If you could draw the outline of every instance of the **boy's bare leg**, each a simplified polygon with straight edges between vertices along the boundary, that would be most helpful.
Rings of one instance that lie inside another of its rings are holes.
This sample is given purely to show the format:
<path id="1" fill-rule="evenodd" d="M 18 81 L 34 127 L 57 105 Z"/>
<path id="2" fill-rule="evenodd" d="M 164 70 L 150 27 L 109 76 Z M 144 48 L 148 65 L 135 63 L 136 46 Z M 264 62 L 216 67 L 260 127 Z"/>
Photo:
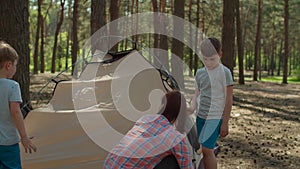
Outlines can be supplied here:
<path id="1" fill-rule="evenodd" d="M 203 155 L 204 165 L 205 169 L 217 169 L 217 161 L 215 156 L 214 151 L 213 149 L 209 149 L 205 147 L 202 147 Z"/>

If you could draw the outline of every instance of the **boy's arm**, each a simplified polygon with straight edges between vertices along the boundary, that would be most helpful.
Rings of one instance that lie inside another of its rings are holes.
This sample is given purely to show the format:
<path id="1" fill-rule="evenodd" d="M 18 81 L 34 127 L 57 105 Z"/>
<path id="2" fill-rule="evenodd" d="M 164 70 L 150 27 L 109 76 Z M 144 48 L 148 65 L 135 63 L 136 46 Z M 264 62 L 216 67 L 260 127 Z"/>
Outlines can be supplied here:
<path id="1" fill-rule="evenodd" d="M 21 141 L 25 149 L 26 154 L 27 152 L 31 153 L 33 150 L 34 152 L 36 151 L 36 147 L 31 141 L 28 137 L 26 132 L 25 125 L 23 120 L 23 116 L 21 112 L 19 102 L 10 102 L 10 111 L 14 124 L 15 124 L 18 131 L 20 135 L 21 139 Z"/>
<path id="2" fill-rule="evenodd" d="M 229 131 L 228 127 L 229 123 L 230 115 L 232 109 L 233 97 L 233 86 L 231 85 L 226 87 L 226 101 L 224 109 L 222 122 L 220 134 L 221 137 L 224 137 L 228 135 L 228 129 Z"/>
<path id="3" fill-rule="evenodd" d="M 200 90 L 199 89 L 195 89 L 195 92 L 191 103 L 190 107 L 187 108 L 187 113 L 189 114 L 193 114 L 193 113 L 196 109 L 198 104 L 197 101 L 197 99 L 200 93 Z"/>

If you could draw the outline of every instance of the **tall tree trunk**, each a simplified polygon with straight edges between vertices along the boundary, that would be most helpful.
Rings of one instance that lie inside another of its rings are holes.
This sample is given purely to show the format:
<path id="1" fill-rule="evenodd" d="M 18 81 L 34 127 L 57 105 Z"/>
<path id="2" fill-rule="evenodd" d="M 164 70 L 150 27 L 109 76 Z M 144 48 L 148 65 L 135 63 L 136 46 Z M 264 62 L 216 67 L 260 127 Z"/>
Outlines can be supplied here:
<path id="1" fill-rule="evenodd" d="M 126 0 L 126 4 L 125 2 L 126 6 L 125 14 L 131 13 L 130 12 L 130 2 L 129 4 L 130 0 Z M 124 47 L 125 45 L 125 50 L 126 50 L 128 46 L 128 42 L 129 41 L 125 40 L 125 44 Z M 128 34 L 128 30 L 126 28 L 125 32 L 125 36 L 126 38 Z M 128 24 L 130 23 L 126 23 L 127 25 L 127 27 L 129 27 Z"/>
<path id="2" fill-rule="evenodd" d="M 205 5 L 206 1 L 204 0 L 202 0 L 201 3 L 201 15 L 202 13 L 201 17 L 202 15 L 201 20 L 201 28 L 202 34 L 205 34 Z"/>
<path id="3" fill-rule="evenodd" d="M 168 37 L 166 35 L 160 34 L 159 37 L 160 41 L 159 42 L 159 47 L 163 52 L 164 50 L 166 54 L 160 57 L 161 58 L 161 62 L 165 67 L 167 71 L 170 71 L 169 64 L 169 58 L 168 53 L 169 55 L 168 48 Z M 168 18 L 163 15 L 161 15 L 160 20 L 160 30 L 163 32 L 167 32 Z M 166 0 L 160 0 L 160 12 L 162 13 L 166 13 Z"/>
<path id="4" fill-rule="evenodd" d="M 158 12 L 158 7 L 157 0 L 152 0 L 152 6 L 154 14 L 153 13 L 153 17 L 154 35 L 153 33 L 154 39 L 154 54 L 156 58 L 154 58 L 154 64 L 155 66 L 159 66 L 159 61 L 155 59 L 159 59 L 161 58 L 159 54 L 158 47 L 159 49 L 159 35 L 158 33 L 160 28 L 159 25 L 160 25 L 159 22 L 160 22 Z"/>
<path id="5" fill-rule="evenodd" d="M 255 43 L 254 58 L 254 64 L 253 77 L 253 81 L 257 81 L 257 78 L 260 65 L 260 59 L 261 37 L 262 21 L 262 6 L 263 0 L 258 0 L 258 14 L 256 35 Z"/>
<path id="6" fill-rule="evenodd" d="M 270 75 L 273 76 L 274 76 L 274 68 L 275 64 L 274 60 L 276 48 L 275 45 L 275 24 L 273 21 L 272 26 L 272 34 L 271 49 L 271 57 L 269 67 L 270 71 Z"/>
<path id="7" fill-rule="evenodd" d="M 65 61 L 65 69 L 67 70 L 69 66 L 69 62 L 68 64 L 70 53 L 70 45 L 71 33 L 72 17 L 71 19 L 72 13 L 72 0 L 68 0 L 68 24 L 67 33 L 66 46 Z"/>
<path id="8" fill-rule="evenodd" d="M 239 0 L 236 0 L 235 2 L 236 20 L 236 26 L 237 40 L 238 56 L 239 74 L 239 84 L 245 84 L 244 77 L 244 63 L 243 65 L 244 59 L 244 53 L 243 38 L 242 40 L 243 35 L 241 23 L 240 16 L 240 9 Z"/>
<path id="9" fill-rule="evenodd" d="M 67 39 L 65 40 L 67 40 L 66 45 L 66 49 L 65 64 L 65 69 L 68 69 L 68 65 L 69 53 L 70 37 L 70 33 L 68 30 L 67 35 Z"/>
<path id="10" fill-rule="evenodd" d="M 234 28 L 235 8 L 234 1 L 230 0 L 223 0 L 223 19 L 222 38 L 222 52 L 223 54 L 222 59 L 222 63 L 230 69 L 232 74 L 233 74 L 233 68 L 234 62 L 233 64 L 234 50 L 234 41 L 235 33 Z"/>
<path id="11" fill-rule="evenodd" d="M 61 9 L 59 23 L 58 21 L 54 37 L 54 43 L 52 57 L 52 64 L 51 73 L 55 73 L 56 69 L 56 57 L 57 49 L 58 35 L 60 31 L 63 21 L 64 17 L 64 8 L 65 0 L 60 0 Z"/>
<path id="12" fill-rule="evenodd" d="M 285 14 L 284 19 L 284 42 L 285 40 L 284 45 L 285 43 L 284 48 L 284 54 L 283 71 L 283 77 L 282 82 L 283 84 L 287 84 L 288 69 L 288 65 L 289 49 L 289 42 L 288 44 L 289 39 L 288 35 L 289 31 L 288 33 L 289 27 L 288 28 L 289 20 L 289 8 L 288 10 L 289 4 L 289 0 L 285 0 L 285 5 L 284 10 Z"/>
<path id="13" fill-rule="evenodd" d="M 139 19 L 139 15 L 137 15 L 136 18 L 135 26 L 135 30 L 138 31 L 138 27 L 139 23 L 138 24 Z M 136 0 L 135 4 L 136 2 L 136 9 L 135 13 L 139 13 L 139 0 Z M 135 41 L 138 42 L 139 40 L 139 35 L 137 34 L 135 34 Z"/>
<path id="14" fill-rule="evenodd" d="M 283 47 L 283 38 L 281 38 L 279 51 L 278 54 L 278 63 L 277 76 L 280 76 L 281 68 L 283 57 L 282 49 Z"/>
<path id="15" fill-rule="evenodd" d="M 196 19 L 196 27 L 199 28 L 200 13 L 200 0 L 197 0 L 197 4 L 196 2 L 197 6 Z M 194 74 L 195 76 L 198 68 L 198 63 L 199 57 L 196 52 L 195 54 L 194 52 L 194 63 L 193 67 L 194 71 Z M 198 40 L 199 32 L 197 31 L 196 30 L 195 41 L 194 51 L 196 51 L 198 46 Z M 201 35 L 201 38 L 203 38 L 204 31 L 202 26 L 201 33 L 200 31 Z M 204 8 L 204 3 L 201 3 L 202 4 L 201 8 Z"/>
<path id="16" fill-rule="evenodd" d="M 45 37 L 45 22 L 48 15 L 50 9 L 52 5 L 52 0 L 51 0 L 49 5 L 44 16 L 42 16 L 41 25 L 41 29 L 40 33 L 41 37 L 40 36 L 41 41 L 40 48 L 40 72 L 43 73 L 44 73 L 45 69 L 45 60 L 44 53 Z"/>
<path id="17" fill-rule="evenodd" d="M 119 15 L 119 12 L 120 0 L 111 0 L 110 5 L 109 12 L 110 10 L 110 21 L 112 21 L 116 19 L 118 19 Z"/>
<path id="18" fill-rule="evenodd" d="M 133 31 L 135 31 L 134 27 L 135 28 L 134 18 L 132 18 L 131 23 L 131 33 L 133 36 L 132 37 L 133 41 L 137 42 L 136 41 L 135 37 L 136 38 L 137 37 L 133 35 L 137 33 Z M 135 0 L 131 0 L 131 15 L 135 14 L 134 13 Z"/>
<path id="19" fill-rule="evenodd" d="M 40 51 L 40 72 L 43 73 L 44 73 L 45 69 L 45 64 L 44 49 L 44 43 L 45 45 L 44 38 L 44 32 L 45 18 L 42 18 L 41 27 L 41 32 L 40 30 L 41 36 L 40 40 L 41 38 Z"/>
<path id="20" fill-rule="evenodd" d="M 172 49 L 171 47 L 172 54 L 171 63 L 172 73 L 177 79 L 178 84 L 182 89 L 184 88 L 183 69 L 183 64 L 179 64 L 175 62 L 175 57 L 179 57 L 182 61 L 183 57 L 183 43 L 178 40 L 174 38 L 172 40 Z M 174 15 L 181 18 L 184 18 L 184 12 L 185 0 L 174 0 Z M 174 19 L 173 24 L 173 28 L 174 26 L 173 32 L 174 36 L 179 37 L 179 39 L 183 39 L 184 29 L 184 25 L 176 22 L 178 21 Z"/>
<path id="21" fill-rule="evenodd" d="M 77 73 L 79 72 L 75 72 L 75 67 L 74 67 L 76 62 L 77 62 L 78 43 L 78 16 L 79 18 L 78 11 L 78 0 L 74 0 L 73 5 L 73 14 L 72 35 L 72 44 L 71 48 L 72 64 L 72 73 L 73 77 L 77 77 Z"/>
<path id="22" fill-rule="evenodd" d="M 111 21 L 115 20 L 119 18 L 119 12 L 120 0 L 111 0 L 110 5 L 110 9 L 109 7 L 110 13 L 110 21 L 113 22 Z M 110 35 L 112 35 L 112 36 L 116 34 L 116 31 L 119 29 L 116 27 L 111 27 L 109 28 L 110 30 Z M 109 50 L 113 52 L 117 52 L 118 50 L 118 43 L 114 45 L 109 45 L 113 47 Z M 112 42 L 116 41 L 115 38 L 116 37 L 110 37 L 112 38 Z"/>
<path id="23" fill-rule="evenodd" d="M 91 3 L 91 35 L 92 35 L 99 29 L 106 24 L 106 15 L 105 11 L 106 7 L 106 0 L 92 0 Z"/>
<path id="24" fill-rule="evenodd" d="M 58 71 L 61 71 L 62 67 L 62 55 L 61 57 L 62 53 L 62 47 L 60 46 L 58 46 L 57 50 L 59 54 L 58 57 Z M 58 44 L 61 44 L 62 42 L 62 34 L 59 34 L 59 40 Z"/>
<path id="25" fill-rule="evenodd" d="M 16 50 L 19 55 L 19 59 L 16 73 L 14 79 L 19 82 L 23 100 L 23 104 L 26 104 L 30 99 L 29 87 L 30 83 L 29 68 L 30 55 L 29 46 L 29 1 L 23 0 L 6 1 L 2 0 L 0 3 L 0 16 L 2 17 L 0 20 L 0 37 L 7 42 Z"/>
<path id="26" fill-rule="evenodd" d="M 38 14 L 36 34 L 35 40 L 34 51 L 33 59 L 34 61 L 34 69 L 33 73 L 36 74 L 38 73 L 38 54 L 39 42 L 40 28 L 42 20 L 41 7 L 43 0 L 38 0 Z"/>
<path id="27" fill-rule="evenodd" d="M 243 26 L 243 30 L 244 30 L 242 39 L 243 53 L 245 53 L 245 44 L 247 32 L 247 30 L 249 30 L 247 26 L 246 25 L 246 24 L 248 21 L 250 10 L 250 5 L 247 9 L 243 22 L 244 23 Z M 248 61 L 246 57 L 246 64 L 245 64 L 246 66 L 245 66 L 247 70 L 247 66 Z"/>
<path id="28" fill-rule="evenodd" d="M 193 45 L 190 49 L 189 47 L 189 69 L 192 70 L 193 66 Z M 191 24 L 192 22 L 192 12 L 193 0 L 190 0 L 189 5 L 188 19 Z M 189 38 L 191 46 L 193 44 L 192 41 L 194 34 L 193 36 L 192 27 L 190 23 L 189 26 Z M 192 76 L 192 72 L 193 71 L 189 72 L 189 76 Z"/>
<path id="29" fill-rule="evenodd" d="M 106 23 L 106 0 L 92 0 L 91 3 L 91 35 L 93 35 L 91 38 L 91 51 L 93 55 L 97 48 L 97 50 L 101 50 L 103 52 L 108 52 L 109 49 L 106 48 L 108 47 L 107 42 L 108 42 L 106 38 L 102 36 L 107 36 L 107 29 L 103 30 L 100 32 L 95 32 L 97 31 L 103 27 Z"/>

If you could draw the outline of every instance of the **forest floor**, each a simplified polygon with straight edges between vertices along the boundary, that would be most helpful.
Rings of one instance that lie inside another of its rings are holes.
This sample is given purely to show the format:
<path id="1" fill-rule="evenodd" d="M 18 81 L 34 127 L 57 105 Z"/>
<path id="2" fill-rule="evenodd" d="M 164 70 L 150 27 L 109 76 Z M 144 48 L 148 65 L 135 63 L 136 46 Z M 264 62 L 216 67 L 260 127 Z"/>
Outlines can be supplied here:
<path id="1" fill-rule="evenodd" d="M 230 123 L 230 134 L 219 141 L 222 146 L 221 152 L 218 157 L 218 164 L 220 169 L 258 169 L 262 168 L 275 169 L 300 169 L 300 84 L 291 84 L 285 85 L 273 83 L 261 82 L 246 82 L 246 85 L 234 85 L 234 100 Z"/>
<path id="2" fill-rule="evenodd" d="M 230 133 L 227 137 L 220 139 L 221 151 L 217 158 L 218 160 L 218 168 L 223 169 L 283 169 L 296 169 L 300 168 L 300 84 L 290 84 L 284 85 L 276 83 L 246 81 L 246 85 L 241 85 L 235 84 L 234 89 L 234 100 L 230 123 Z M 43 75 L 31 76 L 31 91 L 33 95 L 48 81 L 51 75 Z M 193 84 L 192 79 L 189 84 Z"/>

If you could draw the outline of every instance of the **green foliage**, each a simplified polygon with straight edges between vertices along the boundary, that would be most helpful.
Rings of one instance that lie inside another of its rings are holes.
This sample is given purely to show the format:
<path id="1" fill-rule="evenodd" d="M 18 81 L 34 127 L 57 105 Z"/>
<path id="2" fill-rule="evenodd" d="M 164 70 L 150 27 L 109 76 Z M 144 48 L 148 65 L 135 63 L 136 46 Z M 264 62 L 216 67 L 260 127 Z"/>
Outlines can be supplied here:
<path id="1" fill-rule="evenodd" d="M 283 53 L 283 48 L 280 48 L 283 37 L 284 7 L 284 1 L 280 0 L 263 0 L 262 46 L 261 55 L 261 68 L 267 67 L 266 63 L 271 57 L 272 43 L 274 40 L 274 62 L 277 69 L 279 62 L 279 55 Z M 191 14 L 191 19 L 194 26 L 198 21 L 200 29 L 202 25 L 202 18 L 204 18 L 204 32 L 206 36 L 213 36 L 221 39 L 223 20 L 222 22 L 223 0 L 203 1 L 205 6 L 200 5 L 200 20 L 196 18 L 197 11 L 196 4 L 196 0 L 193 0 L 193 4 Z M 254 53 L 257 13 L 257 0 L 240 0 L 240 10 L 242 26 L 245 39 L 244 47 L 245 51 L 244 60 L 244 67 L 253 68 Z M 46 70 L 50 70 L 51 66 L 51 60 L 53 47 L 54 35 L 60 9 L 60 0 L 43 0 L 42 9 L 42 13 L 45 18 L 45 62 Z M 67 35 L 72 32 L 72 24 L 73 0 L 66 0 L 64 18 L 64 20 L 59 37 L 57 56 L 57 71 L 64 69 L 67 44 Z M 299 0 L 290 0 L 290 17 L 289 28 L 290 36 L 290 49 L 297 52 L 291 52 L 291 57 L 298 62 L 300 59 L 300 55 L 298 51 L 300 51 L 300 16 L 300 5 Z M 78 55 L 81 56 L 84 44 L 90 36 L 90 19 L 91 11 L 90 7 L 91 1 L 79 1 L 78 35 L 79 47 Z M 30 69 L 33 70 L 33 60 L 32 56 L 34 52 L 33 50 L 37 25 L 37 0 L 29 0 L 30 8 L 30 15 L 29 19 L 30 25 L 30 48 L 31 54 Z M 132 10 L 131 1 L 127 0 L 125 1 L 120 1 L 119 13 L 120 17 L 126 16 L 136 12 L 136 5 Z M 152 11 L 152 6 L 151 1 L 139 0 L 138 12 L 147 12 Z M 144 35 L 140 35 L 138 41 L 151 48 L 154 40 L 152 36 Z M 171 14 L 174 7 L 171 1 L 166 1 L 166 12 Z M 185 48 L 183 59 L 187 65 L 190 59 L 189 50 Z M 188 20 L 189 6 L 190 1 L 186 1 L 185 12 L 185 19 Z M 299 80 L 300 68 L 293 70 L 293 75 Z M 110 18 L 109 9 L 109 5 L 110 1 L 107 1 L 107 8 L 106 10 L 107 18 L 108 23 Z M 69 66 L 71 63 L 70 57 L 71 46 L 69 46 Z M 296 62 L 292 62 L 292 69 L 296 69 Z M 169 39 L 169 48 L 173 42 Z M 48 7 L 49 13 L 45 17 Z M 199 68 L 202 62 L 199 59 Z M 70 35 L 70 45 L 72 44 Z M 264 53 L 265 48 L 266 52 Z"/>

